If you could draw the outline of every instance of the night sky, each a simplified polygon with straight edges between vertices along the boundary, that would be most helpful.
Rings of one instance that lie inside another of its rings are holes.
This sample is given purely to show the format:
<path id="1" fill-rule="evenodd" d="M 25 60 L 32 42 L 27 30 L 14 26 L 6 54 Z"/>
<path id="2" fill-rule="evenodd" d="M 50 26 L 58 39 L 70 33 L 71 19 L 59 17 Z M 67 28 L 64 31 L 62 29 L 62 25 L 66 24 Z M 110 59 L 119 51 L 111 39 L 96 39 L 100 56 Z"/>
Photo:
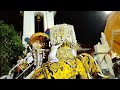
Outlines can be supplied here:
<path id="1" fill-rule="evenodd" d="M 94 45 L 97 44 L 97 43 L 100 39 L 100 34 L 103 30 L 104 31 L 105 26 L 107 17 L 109 16 L 107 15 L 106 15 L 104 11 L 57 11 L 55 18 L 55 24 L 60 24 L 65 23 L 69 24 L 74 25 L 74 29 L 76 34 L 77 40 L 79 43 L 84 44 L 90 44 Z M 4 23 L 13 24 L 15 26 L 15 30 L 18 31 L 24 30 L 23 29 L 23 24 L 22 26 L 23 19 L 22 21 L 23 17 L 20 15 L 20 11 L 1 11 L 0 14 L 0 20 L 4 20 L 6 22 Z"/>

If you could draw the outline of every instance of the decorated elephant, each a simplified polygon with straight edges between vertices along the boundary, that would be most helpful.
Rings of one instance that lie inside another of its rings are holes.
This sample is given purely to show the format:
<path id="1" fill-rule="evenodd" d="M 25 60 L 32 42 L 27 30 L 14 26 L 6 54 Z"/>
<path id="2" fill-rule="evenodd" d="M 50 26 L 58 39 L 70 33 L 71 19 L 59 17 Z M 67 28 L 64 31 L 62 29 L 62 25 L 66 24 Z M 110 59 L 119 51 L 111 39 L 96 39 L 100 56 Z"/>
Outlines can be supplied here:
<path id="1" fill-rule="evenodd" d="M 79 43 L 78 45 L 75 35 L 74 30 L 72 25 L 63 24 L 61 25 L 57 25 L 51 28 L 50 31 L 50 41 L 52 46 L 51 47 L 51 51 L 48 57 L 49 58 L 48 62 L 45 63 L 33 73 L 30 79 L 79 79 L 107 79 L 110 77 L 108 76 L 104 76 L 96 62 L 89 54 L 85 53 L 83 53 L 79 55 L 76 53 L 79 47 Z M 57 29 L 59 32 L 59 33 L 56 31 Z"/>

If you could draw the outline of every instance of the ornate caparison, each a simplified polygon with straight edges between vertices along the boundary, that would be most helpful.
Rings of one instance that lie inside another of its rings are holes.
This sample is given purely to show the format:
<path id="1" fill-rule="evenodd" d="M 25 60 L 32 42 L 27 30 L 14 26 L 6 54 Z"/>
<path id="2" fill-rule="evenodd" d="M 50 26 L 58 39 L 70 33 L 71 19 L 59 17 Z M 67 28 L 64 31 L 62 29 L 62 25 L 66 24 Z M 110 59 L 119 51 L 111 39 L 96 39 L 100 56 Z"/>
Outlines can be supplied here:
<path id="1" fill-rule="evenodd" d="M 56 55 L 59 60 L 58 62 L 53 62 L 45 63 L 32 74 L 31 79 L 77 79 L 75 78 L 84 79 L 88 79 L 105 78 L 109 78 L 109 76 L 104 76 L 101 71 L 99 67 L 95 61 L 89 54 L 85 53 L 78 55 L 77 56 L 73 55 L 72 50 L 75 50 L 76 52 L 75 47 L 79 45 L 77 45 L 77 41 L 75 35 L 74 29 L 72 25 L 64 24 L 59 24 L 61 25 L 56 25 L 51 28 L 50 31 L 50 42 L 55 44 L 59 43 L 63 40 L 64 40 L 63 44 L 59 47 L 57 51 L 57 55 Z"/>

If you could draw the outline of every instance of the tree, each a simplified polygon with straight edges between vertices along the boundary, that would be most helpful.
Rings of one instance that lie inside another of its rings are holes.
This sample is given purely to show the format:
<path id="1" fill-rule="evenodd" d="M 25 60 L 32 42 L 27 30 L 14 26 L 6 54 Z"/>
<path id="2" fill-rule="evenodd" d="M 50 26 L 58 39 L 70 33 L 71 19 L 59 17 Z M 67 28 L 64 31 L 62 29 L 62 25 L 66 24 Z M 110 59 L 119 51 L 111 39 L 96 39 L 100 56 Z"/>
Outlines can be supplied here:
<path id="1" fill-rule="evenodd" d="M 7 74 L 8 74 L 9 70 L 16 64 L 18 57 L 19 56 L 23 55 L 23 52 L 25 48 L 23 47 L 20 37 L 18 36 L 16 31 L 15 30 L 13 25 L 9 25 L 5 23 L 2 21 L 0 21 L 0 76 Z"/>

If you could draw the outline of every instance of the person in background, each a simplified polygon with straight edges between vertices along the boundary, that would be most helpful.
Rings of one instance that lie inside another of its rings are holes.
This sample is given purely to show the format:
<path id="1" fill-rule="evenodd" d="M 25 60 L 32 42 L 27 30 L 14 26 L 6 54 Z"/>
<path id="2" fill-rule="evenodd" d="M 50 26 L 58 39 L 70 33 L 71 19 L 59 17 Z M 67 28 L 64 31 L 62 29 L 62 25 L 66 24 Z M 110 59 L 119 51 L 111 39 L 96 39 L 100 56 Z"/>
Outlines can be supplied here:
<path id="1" fill-rule="evenodd" d="M 21 67 L 21 64 L 17 67 L 17 73 L 18 75 L 22 73 L 22 71 L 20 67 Z M 22 62 L 21 61 L 25 60 L 20 56 L 18 56 L 18 59 L 17 64 L 20 63 Z M 18 79 L 23 79 L 23 75 L 20 75 L 22 76 Z"/>
<path id="2" fill-rule="evenodd" d="M 25 59 L 28 64 L 31 65 L 34 61 L 33 49 L 29 50 L 31 49 L 27 49 L 26 55 Z M 29 73 L 33 70 L 33 66 L 32 65 L 29 69 L 28 73 Z"/>
<path id="3" fill-rule="evenodd" d="M 25 47 L 24 55 L 25 54 L 26 55 L 28 51 L 31 51 L 33 47 L 32 48 L 32 43 L 31 45 L 30 41 L 28 41 Z"/>
<path id="4" fill-rule="evenodd" d="M 115 77 L 120 78 L 120 58 L 115 57 L 114 59 L 113 57 L 113 61 L 114 63 L 113 68 L 115 76 Z"/>
<path id="5" fill-rule="evenodd" d="M 30 50 L 27 54 L 26 59 L 26 60 L 30 65 L 33 61 L 33 55 L 31 51 Z"/>

